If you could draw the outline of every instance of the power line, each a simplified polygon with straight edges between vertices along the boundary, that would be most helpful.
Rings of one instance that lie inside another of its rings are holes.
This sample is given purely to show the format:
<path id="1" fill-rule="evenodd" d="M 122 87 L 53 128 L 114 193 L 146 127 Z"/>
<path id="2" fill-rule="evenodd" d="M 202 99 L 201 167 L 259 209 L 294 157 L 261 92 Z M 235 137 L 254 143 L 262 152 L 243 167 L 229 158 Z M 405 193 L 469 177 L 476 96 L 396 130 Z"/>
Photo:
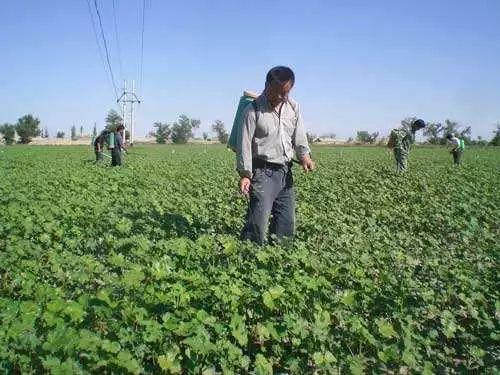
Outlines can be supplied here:
<path id="1" fill-rule="evenodd" d="M 114 26 L 115 32 L 116 42 L 117 48 L 117 52 L 119 64 L 120 74 L 120 75 L 123 81 L 124 78 L 123 73 L 123 68 L 121 56 L 121 52 L 118 34 L 117 17 L 117 13 L 115 4 L 115 0 L 112 1 L 113 7 Z"/>
<path id="2" fill-rule="evenodd" d="M 108 66 L 111 76 L 113 86 L 115 94 L 115 98 L 118 99 L 118 92 L 110 62 L 109 53 L 105 36 L 103 28 L 102 21 L 98 7 L 97 2 L 97 0 L 94 0 L 94 5 L 98 16 L 101 33 L 101 37 L 102 37 L 105 49 L 106 54 L 106 58 Z"/>
<path id="3" fill-rule="evenodd" d="M 95 39 L 98 49 L 98 51 L 103 68 L 109 84 L 112 86 L 112 83 L 111 78 L 106 67 L 106 63 L 105 63 L 101 45 L 99 41 L 99 39 L 96 27 L 91 5 L 89 0 L 87 0 L 87 4 L 92 27 Z"/>
<path id="4" fill-rule="evenodd" d="M 146 0 L 143 0 L 142 24 L 141 39 L 141 46 L 140 67 L 139 87 L 139 91 L 142 95 L 143 74 L 143 67 L 144 47 L 144 40 L 145 20 L 145 16 Z"/>

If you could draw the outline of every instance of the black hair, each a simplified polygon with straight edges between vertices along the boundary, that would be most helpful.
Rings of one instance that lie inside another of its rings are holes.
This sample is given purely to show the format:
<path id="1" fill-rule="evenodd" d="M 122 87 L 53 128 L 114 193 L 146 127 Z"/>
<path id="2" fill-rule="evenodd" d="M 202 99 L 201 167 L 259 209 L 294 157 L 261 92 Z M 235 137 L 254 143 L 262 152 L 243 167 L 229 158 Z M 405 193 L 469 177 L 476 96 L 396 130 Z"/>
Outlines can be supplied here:
<path id="1" fill-rule="evenodd" d="M 266 84 L 275 84 L 273 83 L 284 84 L 290 80 L 294 86 L 295 80 L 295 76 L 293 71 L 289 67 L 283 66 L 275 66 L 269 70 L 266 76 Z"/>
<path id="2" fill-rule="evenodd" d="M 422 119 L 419 119 L 415 120 L 412 124 L 412 126 L 420 129 L 425 127 L 426 126 L 424 121 Z"/>
<path id="3" fill-rule="evenodd" d="M 119 124 L 116 129 L 116 131 L 119 131 L 125 129 L 124 125 L 123 124 Z"/>
<path id="4" fill-rule="evenodd" d="M 450 139 L 454 136 L 450 133 L 448 133 L 446 136 L 447 139 Z"/>

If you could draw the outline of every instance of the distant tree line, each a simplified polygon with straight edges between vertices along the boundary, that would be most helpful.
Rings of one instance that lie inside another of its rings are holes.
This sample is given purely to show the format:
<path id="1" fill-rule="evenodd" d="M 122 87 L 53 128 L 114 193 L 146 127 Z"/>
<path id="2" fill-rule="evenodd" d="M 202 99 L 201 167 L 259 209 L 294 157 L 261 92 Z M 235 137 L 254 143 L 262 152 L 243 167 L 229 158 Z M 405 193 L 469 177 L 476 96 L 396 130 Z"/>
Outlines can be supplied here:
<path id="1" fill-rule="evenodd" d="M 15 124 L 3 123 L 0 127 L 0 135 L 6 145 L 11 145 L 16 142 L 16 133 L 18 138 L 17 142 L 21 144 L 28 144 L 36 137 L 49 138 L 49 132 L 46 126 L 42 131 L 40 124 L 40 120 L 31 114 L 22 116 Z M 77 134 L 77 130 L 75 124 L 71 128 L 71 139 L 75 140 L 83 136 L 84 129 L 81 125 L 79 129 L 79 134 Z M 56 138 L 65 138 L 65 132 L 59 130 L 56 134 Z M 94 124 L 94 135 L 96 135 L 96 130 Z"/>
<path id="2" fill-rule="evenodd" d="M 433 145 L 446 145 L 446 136 L 449 134 L 462 138 L 467 145 L 489 145 L 500 146 L 500 123 L 497 124 L 494 132 L 494 136 L 489 142 L 481 137 L 479 136 L 475 141 L 471 137 L 471 126 L 461 126 L 458 122 L 447 119 L 443 123 L 435 122 L 428 122 L 426 127 L 423 131 L 423 135 L 427 138 L 426 143 Z M 363 144 L 374 144 L 379 136 L 379 132 L 371 133 L 367 131 L 358 131 L 356 137 L 356 142 Z M 416 117 L 407 117 L 401 121 L 401 127 L 404 128 L 409 129 Z M 348 143 L 353 142 L 354 138 L 349 138 Z"/>
<path id="3" fill-rule="evenodd" d="M 149 134 L 156 138 L 156 142 L 160 144 L 164 144 L 170 141 L 175 144 L 184 144 L 188 142 L 188 140 L 194 137 L 193 130 L 199 128 L 201 122 L 197 119 L 193 119 L 184 114 L 179 116 L 177 121 L 171 124 L 164 122 L 156 122 L 153 124 L 154 130 Z M 220 120 L 216 120 L 211 127 L 217 138 L 220 143 L 225 144 L 228 142 L 229 135 L 225 128 L 224 123 Z M 208 132 L 203 132 L 203 138 L 206 142 L 209 138 Z"/>
<path id="4" fill-rule="evenodd" d="M 466 144 L 473 145 L 485 145 L 500 146 L 500 122 L 496 123 L 496 128 L 493 132 L 493 138 L 489 141 L 479 136 L 475 140 L 471 138 L 471 126 L 462 126 L 458 122 L 447 119 L 443 123 L 435 122 L 429 122 L 423 132 L 427 143 L 433 145 L 446 145 L 446 135 L 451 134 L 463 138 Z M 186 114 L 181 114 L 176 122 L 170 124 L 165 122 L 157 122 L 153 123 L 154 130 L 149 134 L 156 138 L 157 143 L 162 144 L 170 141 L 177 144 L 187 143 L 189 139 L 193 137 L 193 130 L 200 127 L 200 120 L 189 118 Z M 40 136 L 44 138 L 49 138 L 48 129 L 40 130 L 40 120 L 29 113 L 22 117 L 14 124 L 5 123 L 0 126 L 0 135 L 6 145 L 12 145 L 16 140 L 16 133 L 18 138 L 18 143 L 25 144 L 30 143 L 33 138 Z M 356 133 L 356 142 L 363 144 L 375 144 L 378 139 L 381 143 L 383 139 L 379 139 L 379 132 L 372 132 L 361 130 Z M 229 135 L 222 121 L 216 119 L 211 127 L 218 141 L 223 144 L 227 143 Z M 107 130 L 114 131 L 119 124 L 123 123 L 123 118 L 113 109 L 108 111 L 105 121 Z M 83 126 L 80 126 L 78 135 L 75 124 L 71 128 L 71 139 L 75 140 L 83 136 Z M 411 116 L 401 120 L 401 127 L 408 128 L 416 118 Z M 309 144 L 321 141 L 315 134 L 306 133 Z M 58 130 L 55 138 L 65 138 L 65 132 Z M 330 133 L 323 136 L 327 138 L 336 139 L 336 134 Z M 208 133 L 204 131 L 203 138 L 206 142 L 209 138 Z M 92 135 L 97 136 L 96 124 L 94 125 Z M 346 141 L 350 143 L 355 140 L 351 137 Z M 127 130 L 125 137 L 129 140 L 129 134 Z"/>
<path id="5" fill-rule="evenodd" d="M 2 134 L 5 144 L 10 145 L 14 143 L 16 134 L 16 132 L 19 138 L 19 143 L 27 144 L 31 142 L 32 138 L 37 137 L 41 135 L 40 124 L 40 120 L 32 115 L 28 114 L 18 119 L 18 121 L 14 124 L 10 124 L 6 123 L 0 126 L 0 133 Z"/>
<path id="6" fill-rule="evenodd" d="M 189 118 L 187 115 L 183 114 L 179 116 L 177 121 L 172 124 L 168 124 L 167 122 L 155 122 L 153 125 L 155 130 L 153 130 L 150 134 L 156 138 L 157 143 L 164 144 L 170 140 L 174 143 L 179 144 L 183 144 L 187 143 L 189 139 L 193 137 L 193 130 L 199 127 L 200 123 L 200 120 Z"/>

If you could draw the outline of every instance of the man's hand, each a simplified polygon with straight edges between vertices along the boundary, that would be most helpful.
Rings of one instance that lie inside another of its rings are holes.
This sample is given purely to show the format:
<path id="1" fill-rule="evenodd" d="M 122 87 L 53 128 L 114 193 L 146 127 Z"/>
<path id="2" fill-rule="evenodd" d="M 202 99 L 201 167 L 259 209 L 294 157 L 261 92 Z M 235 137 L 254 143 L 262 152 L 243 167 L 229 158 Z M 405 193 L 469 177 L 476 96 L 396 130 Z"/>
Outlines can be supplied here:
<path id="1" fill-rule="evenodd" d="M 239 185 L 241 194 L 248 198 L 250 189 L 251 181 L 248 177 L 241 177 Z"/>
<path id="2" fill-rule="evenodd" d="M 313 160 L 311 159 L 309 155 L 305 155 L 307 156 L 304 156 L 301 162 L 302 168 L 303 166 L 303 170 L 306 172 L 314 170 L 315 166 L 315 164 Z"/>

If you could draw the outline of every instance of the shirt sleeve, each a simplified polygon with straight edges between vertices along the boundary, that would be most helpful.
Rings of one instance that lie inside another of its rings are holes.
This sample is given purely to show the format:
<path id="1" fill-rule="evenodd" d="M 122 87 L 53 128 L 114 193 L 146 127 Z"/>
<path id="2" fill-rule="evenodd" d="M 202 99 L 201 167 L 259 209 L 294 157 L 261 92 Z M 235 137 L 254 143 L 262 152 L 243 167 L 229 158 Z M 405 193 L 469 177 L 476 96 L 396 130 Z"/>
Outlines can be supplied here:
<path id="1" fill-rule="evenodd" d="M 237 170 L 241 177 L 246 177 L 251 178 L 253 169 L 252 164 L 252 143 L 256 127 L 256 115 L 252 105 L 249 104 L 244 111 L 242 128 L 238 138 L 237 165 Z"/>
<path id="2" fill-rule="evenodd" d="M 297 119 L 295 129 L 294 136 L 292 140 L 297 158 L 301 161 L 305 156 L 310 154 L 310 150 L 306 134 L 304 127 L 301 113 L 298 104 L 296 110 L 297 115 Z"/>

